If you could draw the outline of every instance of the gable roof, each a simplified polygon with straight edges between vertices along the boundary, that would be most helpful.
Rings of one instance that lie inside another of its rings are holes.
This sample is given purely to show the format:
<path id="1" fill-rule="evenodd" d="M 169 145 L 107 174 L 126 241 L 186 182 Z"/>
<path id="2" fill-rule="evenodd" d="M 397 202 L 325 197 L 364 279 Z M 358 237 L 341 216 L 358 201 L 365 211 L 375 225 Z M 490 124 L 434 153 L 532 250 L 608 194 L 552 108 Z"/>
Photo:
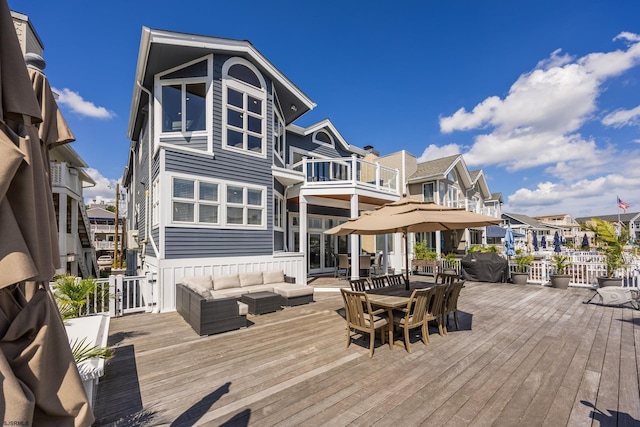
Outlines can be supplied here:
<path id="1" fill-rule="evenodd" d="M 468 169 L 465 164 L 462 155 L 459 154 L 432 160 L 418 164 L 416 170 L 408 179 L 408 183 L 420 182 L 432 179 L 440 179 L 445 178 L 448 173 L 453 169 L 457 167 L 459 172 L 458 176 L 463 182 L 466 188 L 471 187 L 472 181 Z"/>
<path id="2" fill-rule="evenodd" d="M 518 223 L 522 224 L 526 226 L 525 228 L 529 228 L 537 230 L 546 229 L 551 229 L 560 228 L 562 227 L 557 227 L 549 224 L 545 224 L 540 222 L 533 218 L 523 214 L 506 213 L 502 213 L 502 219 L 513 219 Z"/>
<path id="3" fill-rule="evenodd" d="M 275 87 L 282 105 L 292 107 L 284 109 L 286 123 L 290 123 L 317 105 L 257 50 L 249 41 L 229 39 L 153 29 L 143 26 L 136 70 L 133 94 L 129 120 L 128 133 L 129 138 L 133 138 L 135 132 L 137 115 L 141 107 L 142 98 L 147 96 L 140 86 L 148 90 L 152 90 L 154 75 L 159 72 L 167 70 L 211 53 L 221 53 L 243 57 L 256 65 L 261 72 L 269 76 Z"/>
<path id="4" fill-rule="evenodd" d="M 305 128 L 295 125 L 288 125 L 286 129 L 298 134 L 306 136 L 323 129 L 329 130 L 339 143 L 347 150 L 364 156 L 368 153 L 366 150 L 349 144 L 340 133 L 330 120 L 327 118 Z"/>
<path id="5" fill-rule="evenodd" d="M 578 223 L 582 224 L 594 218 L 598 218 L 606 221 L 613 222 L 617 222 L 619 221 L 625 223 L 629 223 L 635 220 L 640 216 L 640 212 L 636 212 L 634 213 L 625 213 L 618 215 L 619 214 L 603 215 L 593 215 L 593 216 L 574 218 Z"/>

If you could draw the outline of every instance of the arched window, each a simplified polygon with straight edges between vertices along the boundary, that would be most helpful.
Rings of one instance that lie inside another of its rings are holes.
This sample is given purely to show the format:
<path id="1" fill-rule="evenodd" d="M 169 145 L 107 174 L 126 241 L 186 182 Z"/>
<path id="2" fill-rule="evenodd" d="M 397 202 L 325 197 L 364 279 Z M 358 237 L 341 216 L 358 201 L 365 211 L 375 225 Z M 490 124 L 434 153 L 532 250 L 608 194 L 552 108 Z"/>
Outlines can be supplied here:
<path id="1" fill-rule="evenodd" d="M 332 138 L 327 132 L 323 131 L 318 131 L 314 133 L 313 138 L 313 142 L 330 145 L 333 146 L 333 140 Z"/>
<path id="2" fill-rule="evenodd" d="M 223 82 L 223 131 L 222 142 L 223 148 L 242 151 L 246 153 L 266 157 L 266 85 L 262 76 L 254 65 L 241 58 L 230 58 L 223 66 L 222 72 Z"/>

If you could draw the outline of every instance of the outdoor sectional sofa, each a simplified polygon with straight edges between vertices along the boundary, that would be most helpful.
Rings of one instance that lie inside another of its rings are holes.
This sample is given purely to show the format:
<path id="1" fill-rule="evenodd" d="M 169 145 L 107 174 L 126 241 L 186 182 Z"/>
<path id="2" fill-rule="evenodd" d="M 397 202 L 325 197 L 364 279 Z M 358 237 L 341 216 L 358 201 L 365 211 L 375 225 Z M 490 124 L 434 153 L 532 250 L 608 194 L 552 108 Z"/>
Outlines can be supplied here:
<path id="1" fill-rule="evenodd" d="M 247 326 L 246 316 L 248 309 L 247 305 L 240 301 L 243 294 L 261 292 L 271 292 L 281 295 L 283 306 L 294 306 L 313 302 L 313 287 L 295 284 L 295 278 L 285 276 L 283 270 L 271 270 L 273 271 L 243 273 L 227 275 L 211 275 L 191 277 L 184 277 L 181 283 L 176 284 L 176 309 L 199 335 L 208 335 L 238 329 Z"/>

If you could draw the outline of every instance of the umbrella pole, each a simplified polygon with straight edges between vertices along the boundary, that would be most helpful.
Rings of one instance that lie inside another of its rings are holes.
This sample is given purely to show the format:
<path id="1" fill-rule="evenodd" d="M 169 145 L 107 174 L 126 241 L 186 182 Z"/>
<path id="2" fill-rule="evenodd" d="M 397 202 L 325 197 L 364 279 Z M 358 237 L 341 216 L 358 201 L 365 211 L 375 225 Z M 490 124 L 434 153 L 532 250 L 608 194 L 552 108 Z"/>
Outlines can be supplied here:
<path id="1" fill-rule="evenodd" d="M 410 289 L 409 275 L 408 250 L 408 233 L 405 229 L 404 233 L 405 241 L 405 283 L 406 291 Z"/>

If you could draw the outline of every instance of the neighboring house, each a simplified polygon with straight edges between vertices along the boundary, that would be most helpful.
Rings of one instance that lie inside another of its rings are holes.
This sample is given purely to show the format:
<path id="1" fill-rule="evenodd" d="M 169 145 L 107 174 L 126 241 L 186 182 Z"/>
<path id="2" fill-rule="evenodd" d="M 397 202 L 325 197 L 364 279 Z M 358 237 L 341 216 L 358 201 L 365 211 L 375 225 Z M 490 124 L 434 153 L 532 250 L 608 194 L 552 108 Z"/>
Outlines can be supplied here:
<path id="1" fill-rule="evenodd" d="M 49 151 L 50 165 L 50 175 L 54 207 L 58 221 L 58 233 L 60 260 L 60 268 L 56 270 L 56 274 L 66 274 L 84 277 L 97 277 L 98 269 L 95 253 L 90 236 L 89 224 L 84 207 L 83 186 L 87 185 L 91 186 L 96 184 L 93 180 L 83 169 L 88 166 L 69 143 L 55 146 Z M 11 11 L 15 29 L 24 55 L 28 56 L 27 65 L 44 71 L 45 63 L 41 56 L 45 48 L 27 16 L 17 12 Z"/>
<path id="2" fill-rule="evenodd" d="M 328 119 L 304 128 L 293 122 L 316 106 L 313 101 L 271 63 L 249 42 L 143 28 L 129 123 L 130 154 L 123 178 L 129 209 L 127 229 L 137 233 L 139 273 L 153 273 L 157 280 L 158 310 L 163 311 L 175 309 L 175 284 L 185 276 L 282 269 L 299 283 L 306 283 L 307 274 L 335 271 L 335 253 L 360 253 L 359 236 L 342 237 L 326 235 L 322 232 L 358 214 L 400 198 L 399 170 L 363 160 L 368 151 L 350 145 Z"/>
<path id="3" fill-rule="evenodd" d="M 554 215 L 535 216 L 533 218 L 542 223 L 553 226 L 558 228 L 559 233 L 563 239 L 572 244 L 580 244 L 582 236 L 581 231 L 581 226 L 570 214 L 558 214 Z"/>
<path id="4" fill-rule="evenodd" d="M 106 209 L 105 204 L 99 205 L 92 205 L 87 209 L 87 213 L 90 223 L 92 240 L 95 247 L 97 256 L 110 255 L 115 259 L 115 249 L 116 239 L 118 242 L 118 248 L 121 254 L 126 242 L 124 223 L 124 218 L 121 217 L 118 224 L 118 238 L 115 237 L 116 229 L 115 213 Z"/>
<path id="5" fill-rule="evenodd" d="M 521 233 L 524 237 L 515 239 L 517 247 L 524 249 L 527 243 L 527 239 L 535 232 L 537 236 L 539 244 L 540 246 L 543 235 L 548 243 L 547 248 L 553 244 L 553 238 L 556 231 L 562 232 L 562 227 L 558 225 L 553 225 L 544 223 L 526 215 L 510 213 L 502 213 L 502 217 L 504 224 L 510 226 L 514 232 Z"/>
<path id="6" fill-rule="evenodd" d="M 407 196 L 420 201 L 433 202 L 440 205 L 465 209 L 477 213 L 500 218 L 502 199 L 498 192 L 495 196 L 490 191 L 482 170 L 469 171 L 461 155 L 453 155 L 446 157 L 432 160 L 417 164 L 407 179 Z M 415 236 L 417 241 L 425 240 L 428 247 L 440 254 L 449 253 L 464 254 L 471 245 L 486 245 L 487 241 L 484 226 L 476 229 L 438 231 L 429 233 L 419 233 Z"/>
<path id="7" fill-rule="evenodd" d="M 581 217 L 574 219 L 580 224 L 584 224 L 593 218 L 597 218 L 614 223 L 620 223 L 629 228 L 630 236 L 634 241 L 640 240 L 640 212 L 632 213 L 634 212 L 625 213 L 608 215 L 597 215 L 586 217 Z"/>

